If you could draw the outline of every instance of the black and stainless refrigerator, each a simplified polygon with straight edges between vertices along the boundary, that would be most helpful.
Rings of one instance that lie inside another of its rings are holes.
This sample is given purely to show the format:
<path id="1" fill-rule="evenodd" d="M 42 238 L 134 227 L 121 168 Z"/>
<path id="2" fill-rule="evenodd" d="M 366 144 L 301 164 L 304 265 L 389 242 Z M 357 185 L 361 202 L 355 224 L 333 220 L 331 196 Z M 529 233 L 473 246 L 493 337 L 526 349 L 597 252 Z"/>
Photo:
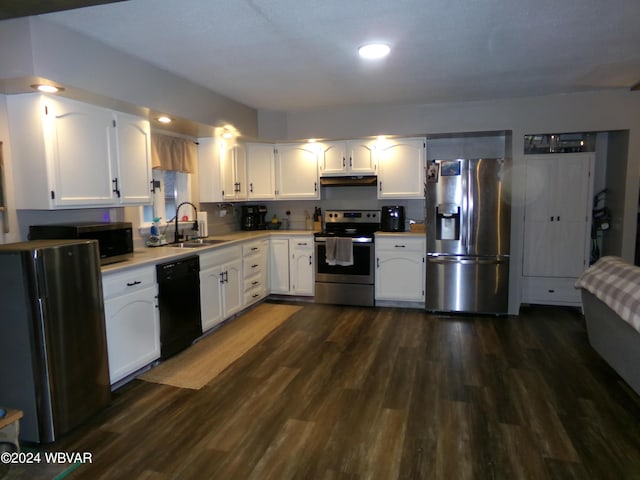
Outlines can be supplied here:
<path id="1" fill-rule="evenodd" d="M 27 442 L 48 443 L 77 426 L 106 406 L 111 400 L 98 243 L 94 240 L 38 240 L 34 241 L 0 245 L 0 304 L 2 311 L 0 319 L 0 405 L 22 410 L 24 415 L 20 423 L 20 439 Z"/>
<path id="2" fill-rule="evenodd" d="M 509 258 L 510 244 L 510 223 L 511 209 L 504 177 L 509 165 L 507 158 L 435 160 L 427 164 L 426 204 L 427 257 L 426 268 L 426 309 L 432 311 L 503 314 L 508 312 Z"/>

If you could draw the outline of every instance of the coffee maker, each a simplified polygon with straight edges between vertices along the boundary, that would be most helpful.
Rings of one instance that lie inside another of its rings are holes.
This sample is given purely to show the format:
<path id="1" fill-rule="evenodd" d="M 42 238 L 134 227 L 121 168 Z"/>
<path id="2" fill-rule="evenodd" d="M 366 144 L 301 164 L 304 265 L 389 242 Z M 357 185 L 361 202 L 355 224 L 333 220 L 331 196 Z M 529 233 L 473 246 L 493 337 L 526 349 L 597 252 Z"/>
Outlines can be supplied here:
<path id="1" fill-rule="evenodd" d="M 241 208 L 241 226 L 243 230 L 262 230 L 266 229 L 266 217 L 267 209 L 265 205 L 243 205 Z"/>
<path id="2" fill-rule="evenodd" d="M 381 231 L 388 232 L 403 232 L 405 229 L 405 215 L 403 206 L 381 206 L 381 219 L 380 217 L 381 224 Z"/>

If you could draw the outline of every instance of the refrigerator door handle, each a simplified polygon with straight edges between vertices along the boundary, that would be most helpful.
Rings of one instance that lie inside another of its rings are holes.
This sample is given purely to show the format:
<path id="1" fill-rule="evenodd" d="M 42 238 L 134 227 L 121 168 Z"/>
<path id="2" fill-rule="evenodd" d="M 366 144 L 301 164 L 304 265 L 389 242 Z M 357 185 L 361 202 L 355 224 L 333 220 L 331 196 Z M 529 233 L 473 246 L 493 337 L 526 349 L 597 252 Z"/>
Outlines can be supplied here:
<path id="1" fill-rule="evenodd" d="M 435 255 L 429 254 L 427 260 L 429 263 L 452 264 L 456 264 L 471 265 L 475 264 L 482 265 L 508 263 L 509 259 L 500 257 L 468 257 Z"/>

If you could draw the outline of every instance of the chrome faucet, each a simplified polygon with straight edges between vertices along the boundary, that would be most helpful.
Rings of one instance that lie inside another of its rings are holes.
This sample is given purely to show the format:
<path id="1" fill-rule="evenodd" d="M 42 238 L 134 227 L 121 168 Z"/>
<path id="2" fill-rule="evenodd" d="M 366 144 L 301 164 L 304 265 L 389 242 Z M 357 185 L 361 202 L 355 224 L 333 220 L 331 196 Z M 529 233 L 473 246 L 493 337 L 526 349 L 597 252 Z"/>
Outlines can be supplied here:
<path id="1" fill-rule="evenodd" d="M 176 209 L 175 222 L 174 243 L 179 243 L 180 238 L 179 231 L 179 212 L 181 207 L 186 204 L 190 205 L 193 207 L 195 214 L 195 218 L 192 230 L 199 231 L 197 217 L 197 207 L 193 203 L 189 202 L 183 202 L 178 205 Z"/>

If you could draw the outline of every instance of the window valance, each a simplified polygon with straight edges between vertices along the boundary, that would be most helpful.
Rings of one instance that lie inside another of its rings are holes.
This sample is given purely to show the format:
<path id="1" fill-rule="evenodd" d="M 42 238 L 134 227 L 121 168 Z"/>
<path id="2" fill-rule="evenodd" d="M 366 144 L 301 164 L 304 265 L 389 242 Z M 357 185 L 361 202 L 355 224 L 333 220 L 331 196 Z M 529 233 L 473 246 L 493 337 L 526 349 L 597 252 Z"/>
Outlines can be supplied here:
<path id="1" fill-rule="evenodd" d="M 196 169 L 197 153 L 197 149 L 194 142 L 181 138 L 158 134 L 151 134 L 151 143 L 152 168 L 157 169 L 168 170 L 189 173 L 195 173 Z"/>

